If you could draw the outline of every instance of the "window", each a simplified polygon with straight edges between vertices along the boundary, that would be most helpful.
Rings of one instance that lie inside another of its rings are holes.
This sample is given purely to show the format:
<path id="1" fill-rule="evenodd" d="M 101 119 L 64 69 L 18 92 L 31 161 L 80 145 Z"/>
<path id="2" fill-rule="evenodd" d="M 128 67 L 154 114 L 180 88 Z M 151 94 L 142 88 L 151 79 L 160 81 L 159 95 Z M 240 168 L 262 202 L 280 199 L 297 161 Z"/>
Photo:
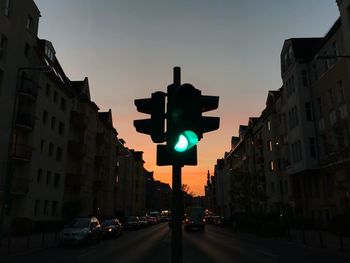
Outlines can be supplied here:
<path id="1" fill-rule="evenodd" d="M 275 186 L 273 182 L 270 183 L 271 193 L 275 193 Z"/>
<path id="2" fill-rule="evenodd" d="M 50 59 L 49 60 L 53 61 L 54 59 L 54 52 L 50 49 L 52 48 L 49 48 L 46 44 L 45 48 L 45 52 L 44 50 L 46 56 Z"/>
<path id="3" fill-rule="evenodd" d="M 321 98 L 320 96 L 318 99 L 317 97 L 317 102 L 318 110 L 319 118 L 322 118 L 323 116 L 323 110 Z"/>
<path id="4" fill-rule="evenodd" d="M 54 181 L 54 185 L 57 189 L 59 187 L 60 181 L 60 174 L 56 173 L 55 173 Z"/>
<path id="5" fill-rule="evenodd" d="M 40 200 L 35 200 L 34 205 L 34 215 L 37 216 L 39 215 L 40 211 Z"/>
<path id="6" fill-rule="evenodd" d="M 41 183 L 42 179 L 43 170 L 40 168 L 38 169 L 37 178 L 37 182 L 40 183 Z"/>
<path id="7" fill-rule="evenodd" d="M 49 185 L 51 181 L 51 171 L 47 171 L 46 178 L 46 184 Z"/>
<path id="8" fill-rule="evenodd" d="M 308 85 L 308 80 L 307 71 L 306 70 L 302 70 L 302 83 L 304 87 L 307 87 Z"/>
<path id="9" fill-rule="evenodd" d="M 335 40 L 332 42 L 333 56 L 335 56 L 334 60 L 333 58 L 333 62 L 334 64 L 337 60 L 337 57 L 335 57 L 339 55 L 338 44 L 336 40 Z"/>
<path id="10" fill-rule="evenodd" d="M 51 91 L 51 86 L 48 84 L 46 84 L 46 96 L 49 97 L 50 97 Z"/>
<path id="11" fill-rule="evenodd" d="M 66 100 L 63 98 L 61 98 L 60 107 L 62 111 L 65 111 L 66 109 Z"/>
<path id="12" fill-rule="evenodd" d="M 56 126 L 56 117 L 53 116 L 51 119 L 51 128 L 54 130 Z"/>
<path id="13" fill-rule="evenodd" d="M 40 152 L 43 153 L 45 149 L 45 140 L 41 140 L 40 145 Z"/>
<path id="14" fill-rule="evenodd" d="M 26 27 L 29 31 L 32 27 L 33 25 L 33 19 L 30 15 L 29 17 L 28 15 L 26 23 Z"/>
<path id="15" fill-rule="evenodd" d="M 48 117 L 48 113 L 49 112 L 45 111 L 43 113 L 43 124 L 46 124 L 47 122 Z"/>
<path id="16" fill-rule="evenodd" d="M 282 196 L 284 192 L 283 191 L 283 185 L 282 181 L 279 182 L 280 189 L 280 193 Z"/>
<path id="17" fill-rule="evenodd" d="M 284 181 L 285 187 L 285 193 L 288 193 L 288 182 L 286 181 Z"/>
<path id="18" fill-rule="evenodd" d="M 312 121 L 312 116 L 311 105 L 308 101 L 307 103 L 305 103 L 306 119 L 306 120 L 311 121 Z"/>
<path id="19" fill-rule="evenodd" d="M 318 73 L 316 63 L 315 61 L 312 66 L 312 71 L 314 80 L 316 81 L 318 78 Z"/>
<path id="20" fill-rule="evenodd" d="M 274 166 L 274 161 L 270 161 L 269 165 L 270 171 L 274 171 L 275 167 Z"/>
<path id="21" fill-rule="evenodd" d="M 58 99 L 58 95 L 57 91 L 54 91 L 54 98 L 53 96 L 54 103 L 57 103 Z"/>
<path id="22" fill-rule="evenodd" d="M 345 99 L 344 95 L 344 91 L 343 87 L 342 82 L 340 79 L 339 81 L 337 81 L 336 85 L 337 99 L 337 103 L 339 104 L 343 103 Z"/>
<path id="23" fill-rule="evenodd" d="M 329 88 L 328 90 L 329 104 L 330 108 L 333 108 L 334 106 L 334 95 L 333 88 Z"/>
<path id="24" fill-rule="evenodd" d="M 49 202 L 50 201 L 46 200 L 44 202 L 44 215 L 47 216 L 48 214 L 49 206 Z"/>
<path id="25" fill-rule="evenodd" d="M 60 135 L 63 135 L 64 133 L 64 127 L 65 129 L 64 123 L 60 122 L 59 123 L 59 128 L 58 126 L 59 130 L 58 130 Z"/>
<path id="26" fill-rule="evenodd" d="M 28 57 L 29 55 L 30 49 L 30 45 L 27 43 L 25 43 L 24 52 L 25 57 Z"/>
<path id="27" fill-rule="evenodd" d="M 273 150 L 272 146 L 273 148 L 272 143 L 272 142 L 270 139 L 268 142 L 268 149 L 270 152 Z"/>
<path id="28" fill-rule="evenodd" d="M 52 216 L 56 216 L 57 214 L 57 210 L 58 202 L 56 201 L 52 201 L 51 214 Z"/>
<path id="29" fill-rule="evenodd" d="M 267 128 L 270 132 L 271 128 L 271 123 L 269 119 L 267 122 Z"/>
<path id="30" fill-rule="evenodd" d="M 11 9 L 11 4 L 12 0 L 5 0 L 5 7 L 4 12 L 5 16 L 9 16 Z"/>
<path id="31" fill-rule="evenodd" d="M 315 195 L 318 199 L 320 196 L 320 188 L 319 181 L 317 177 L 314 177 L 314 183 L 315 191 Z"/>
<path id="32" fill-rule="evenodd" d="M 323 64 L 324 62 L 324 72 L 328 70 L 330 67 L 329 59 L 324 59 L 323 62 L 324 60 Z M 327 52 L 325 51 L 323 54 L 323 56 L 327 57 L 325 56 L 327 56 Z"/>
<path id="33" fill-rule="evenodd" d="M 62 148 L 58 147 L 57 146 L 56 153 L 56 159 L 57 161 L 61 161 L 62 159 Z"/>
<path id="34" fill-rule="evenodd" d="M 298 118 L 298 111 L 296 106 L 294 107 L 288 112 L 289 122 L 289 128 L 292 129 L 296 127 L 299 123 Z"/>
<path id="35" fill-rule="evenodd" d="M 6 36 L 5 35 L 1 35 L 0 46 L 0 59 L 6 60 L 7 50 L 8 44 L 8 40 Z"/>
<path id="36" fill-rule="evenodd" d="M 3 82 L 3 72 L 0 68 L 0 96 L 2 94 Z"/>
<path id="37" fill-rule="evenodd" d="M 347 10 L 348 23 L 348 27 L 350 32 L 350 5 L 348 6 L 346 12 Z"/>
<path id="38" fill-rule="evenodd" d="M 49 156 L 52 156 L 53 154 L 53 147 L 54 147 L 52 143 L 50 143 L 49 146 Z"/>
<path id="39" fill-rule="evenodd" d="M 302 159 L 302 150 L 301 141 L 298 141 L 296 142 L 291 145 L 292 147 L 292 152 L 293 160 L 295 163 L 301 161 Z"/>
<path id="40" fill-rule="evenodd" d="M 310 152 L 310 156 L 313 158 L 317 157 L 316 156 L 316 146 L 315 139 L 314 137 L 310 137 L 309 140 Z"/>

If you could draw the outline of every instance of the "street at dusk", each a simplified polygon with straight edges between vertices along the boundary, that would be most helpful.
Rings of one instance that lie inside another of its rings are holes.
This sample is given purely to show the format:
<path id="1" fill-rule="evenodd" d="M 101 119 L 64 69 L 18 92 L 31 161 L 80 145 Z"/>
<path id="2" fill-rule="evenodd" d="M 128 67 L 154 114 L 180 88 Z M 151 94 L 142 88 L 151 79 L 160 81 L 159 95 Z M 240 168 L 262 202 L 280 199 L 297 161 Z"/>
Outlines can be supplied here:
<path id="1" fill-rule="evenodd" d="M 188 262 L 241 263 L 350 263 L 350 0 L 249 0 L 103 0 L 0 0 L 0 262 L 99 263 L 109 262 L 176 263 Z"/>
<path id="2" fill-rule="evenodd" d="M 203 233 L 196 231 L 184 232 L 184 239 L 183 262 L 187 263 L 196 262 L 208 263 L 213 262 L 265 263 L 276 263 L 280 262 L 293 263 L 297 262 L 304 263 L 326 263 L 330 262 L 345 263 L 350 261 L 350 255 L 332 251 L 323 251 L 318 248 L 296 245 L 285 240 L 281 241 L 274 239 L 265 239 L 255 238 L 250 235 L 246 235 L 215 226 L 207 226 L 207 230 Z M 170 262 L 170 253 L 171 233 L 166 222 L 159 225 L 138 231 L 125 232 L 122 237 L 115 239 L 104 240 L 97 244 L 94 244 L 87 247 L 51 248 L 34 252 L 20 256 L 7 257 L 6 262 L 11 263 L 24 262 L 50 262 L 55 263 L 64 262 L 68 263 L 91 262 L 104 262 L 108 263 L 117 262 L 142 262 L 165 263 Z"/>

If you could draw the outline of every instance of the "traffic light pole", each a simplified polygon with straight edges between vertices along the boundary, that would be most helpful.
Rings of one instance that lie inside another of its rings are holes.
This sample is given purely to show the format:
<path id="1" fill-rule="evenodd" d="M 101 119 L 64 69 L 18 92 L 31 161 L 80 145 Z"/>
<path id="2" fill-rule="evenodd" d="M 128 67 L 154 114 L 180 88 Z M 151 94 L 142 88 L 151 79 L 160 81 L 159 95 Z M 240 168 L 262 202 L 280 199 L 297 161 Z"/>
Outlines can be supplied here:
<path id="1" fill-rule="evenodd" d="M 172 263 L 182 263 L 182 218 L 183 210 L 182 201 L 181 178 L 181 165 L 173 165 L 172 168 L 173 172 L 172 177 L 172 246 L 171 255 Z"/>
<path id="2" fill-rule="evenodd" d="M 182 204 L 183 203 L 181 185 L 182 187 L 181 169 L 182 165 L 177 164 L 173 164 L 172 169 L 172 242 L 171 257 L 172 263 L 182 263 L 182 217 L 183 213 Z M 181 86 L 181 71 L 180 67 L 174 67 L 173 72 L 173 83 Z"/>

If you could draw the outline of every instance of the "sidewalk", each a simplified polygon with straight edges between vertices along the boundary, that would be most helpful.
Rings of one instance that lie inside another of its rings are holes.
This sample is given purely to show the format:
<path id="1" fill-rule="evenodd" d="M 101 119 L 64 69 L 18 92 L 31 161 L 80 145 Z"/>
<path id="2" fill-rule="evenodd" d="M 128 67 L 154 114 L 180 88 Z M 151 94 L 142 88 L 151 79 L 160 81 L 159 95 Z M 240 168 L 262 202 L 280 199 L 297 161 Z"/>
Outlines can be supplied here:
<path id="1" fill-rule="evenodd" d="M 311 246 L 314 247 L 318 247 L 327 249 L 335 251 L 343 251 L 350 252 L 350 237 L 341 237 L 322 231 L 321 233 L 318 231 L 305 231 L 305 234 L 303 238 L 303 233 L 301 230 L 291 229 L 290 231 L 291 237 L 290 241 L 298 244 Z"/>
<path id="2" fill-rule="evenodd" d="M 2 245 L 0 248 L 0 259 L 1 259 L 10 255 L 19 254 L 28 252 L 40 249 L 57 246 L 57 241 L 59 237 L 58 234 L 52 232 L 50 233 L 39 233 L 33 234 L 26 236 L 20 236 L 6 237 L 2 239 Z"/>

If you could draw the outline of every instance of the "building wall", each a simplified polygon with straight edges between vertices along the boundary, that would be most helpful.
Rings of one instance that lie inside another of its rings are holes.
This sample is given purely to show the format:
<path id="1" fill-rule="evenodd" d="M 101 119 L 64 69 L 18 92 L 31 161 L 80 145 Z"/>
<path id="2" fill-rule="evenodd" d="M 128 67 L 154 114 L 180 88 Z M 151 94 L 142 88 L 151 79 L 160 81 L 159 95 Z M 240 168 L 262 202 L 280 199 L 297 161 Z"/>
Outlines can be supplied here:
<path id="1" fill-rule="evenodd" d="M 5 0 L 0 0 L 0 8 L 0 42 L 1 46 L 0 57 L 0 110 L 4 113 L 0 121 L 0 129 L 3 133 L 0 137 L 0 202 L 3 203 L 3 194 L 6 174 L 9 161 L 9 146 L 12 123 L 14 119 L 13 112 L 15 101 L 20 96 L 16 96 L 16 87 L 19 86 L 19 82 L 20 75 L 24 72 L 17 70 L 21 67 L 28 67 L 31 63 L 32 52 L 37 40 L 37 31 L 39 19 L 39 11 L 33 1 L 29 1 L 19 4 L 21 1 L 15 0 L 11 6 L 5 10 Z M 14 180 L 12 194 L 12 202 L 11 207 L 16 208 L 23 197 L 28 192 L 29 170 L 30 172 L 29 160 L 15 163 Z M 27 133 L 21 134 L 21 140 L 26 146 L 26 152 L 30 155 L 30 146 L 32 142 L 32 129 L 29 129 Z M 26 185 L 22 186 L 17 184 L 20 177 L 26 181 Z M 31 110 L 35 111 L 35 100 L 31 102 Z M 14 216 L 21 210 L 16 211 L 12 210 L 9 215 Z M 26 43 L 29 49 L 28 53 L 24 53 Z M 31 18 L 27 28 L 27 21 L 30 16 Z M 31 70 L 29 74 L 35 74 Z M 17 115 L 17 108 L 14 113 Z M 12 144 L 11 151 L 14 149 Z"/>

